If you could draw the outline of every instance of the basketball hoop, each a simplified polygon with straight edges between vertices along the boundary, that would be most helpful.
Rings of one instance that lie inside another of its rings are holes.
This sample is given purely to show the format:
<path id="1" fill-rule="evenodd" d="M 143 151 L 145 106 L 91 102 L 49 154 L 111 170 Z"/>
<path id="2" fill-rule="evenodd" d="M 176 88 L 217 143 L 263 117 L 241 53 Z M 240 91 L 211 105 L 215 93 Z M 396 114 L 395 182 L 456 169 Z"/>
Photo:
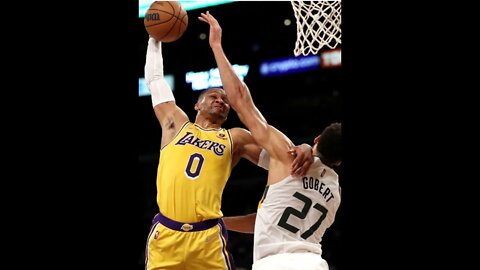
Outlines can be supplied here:
<path id="1" fill-rule="evenodd" d="M 341 42 L 341 0 L 302 1 L 291 0 L 291 2 L 296 20 L 297 28 L 297 39 L 294 51 L 295 56 L 303 55 L 316 54 L 322 47 L 326 46 L 332 49 L 336 48 Z"/>

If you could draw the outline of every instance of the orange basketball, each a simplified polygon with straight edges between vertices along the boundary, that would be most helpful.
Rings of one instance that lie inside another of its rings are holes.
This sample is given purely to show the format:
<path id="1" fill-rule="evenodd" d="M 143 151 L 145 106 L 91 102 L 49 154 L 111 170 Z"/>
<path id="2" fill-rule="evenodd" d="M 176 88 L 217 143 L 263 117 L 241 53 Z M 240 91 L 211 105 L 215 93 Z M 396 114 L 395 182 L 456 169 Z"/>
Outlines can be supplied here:
<path id="1" fill-rule="evenodd" d="M 172 42 L 178 40 L 184 33 L 188 25 L 188 16 L 186 11 L 178 1 L 155 1 L 150 6 L 146 12 L 144 18 L 144 22 L 145 28 L 149 35 L 156 39 L 157 41 L 166 42 Z"/>

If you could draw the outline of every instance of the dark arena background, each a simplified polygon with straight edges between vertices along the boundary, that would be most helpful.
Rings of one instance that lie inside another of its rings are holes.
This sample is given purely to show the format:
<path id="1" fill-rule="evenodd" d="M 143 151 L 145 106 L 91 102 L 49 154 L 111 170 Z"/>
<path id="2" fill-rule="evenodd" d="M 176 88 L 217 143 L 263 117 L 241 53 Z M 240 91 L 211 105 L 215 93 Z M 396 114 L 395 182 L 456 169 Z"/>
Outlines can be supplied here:
<path id="1" fill-rule="evenodd" d="M 343 161 L 339 170 L 342 200 L 335 222 L 322 239 L 323 256 L 332 270 L 369 269 L 414 269 L 472 269 L 474 249 L 463 248 L 478 230 L 473 217 L 476 196 L 467 193 L 476 191 L 471 162 L 477 161 L 458 151 L 473 149 L 472 127 L 478 122 L 477 99 L 471 97 L 474 54 L 478 49 L 462 39 L 445 39 L 445 36 L 468 37 L 461 32 L 468 24 L 457 24 L 445 19 L 445 14 L 463 16 L 453 22 L 469 21 L 464 12 L 451 12 L 451 5 L 401 5 L 385 2 L 380 6 L 370 1 L 342 1 L 342 51 L 324 48 L 313 58 L 293 57 L 297 33 L 293 8 L 289 1 L 237 1 L 188 11 L 189 25 L 183 36 L 175 42 L 163 44 L 164 70 L 173 85 L 176 102 L 194 121 L 194 104 L 199 93 L 187 79 L 187 74 L 214 78 L 216 65 L 208 41 L 209 25 L 198 20 L 199 14 L 208 10 L 218 19 L 223 29 L 223 48 L 231 63 L 239 67 L 257 105 L 269 123 L 281 130 L 297 144 L 311 143 L 325 126 L 334 121 L 341 121 Z M 155 180 L 160 148 L 161 130 L 152 108 L 150 97 L 139 92 L 143 76 L 148 36 L 139 13 L 139 1 L 80 3 L 76 1 L 57 3 L 38 2 L 18 23 L 19 27 L 4 38 L 11 65 L 5 76 L 3 132 L 4 138 L 4 208 L 5 240 L 9 241 L 5 263 L 21 269 L 45 267 L 49 269 L 144 269 L 144 250 L 152 218 L 157 211 Z M 266 183 L 267 172 L 242 159 L 233 171 L 222 196 L 223 215 L 239 215 L 255 212 Z M 238 270 L 250 270 L 252 262 L 253 235 L 230 232 L 230 246 Z M 244 127 L 232 110 L 224 127 Z M 50 9 L 48 3 L 60 9 Z"/>
<path id="2" fill-rule="evenodd" d="M 191 72 L 205 72 L 217 67 L 208 42 L 209 25 L 198 20 L 199 14 L 208 10 L 217 18 L 223 30 L 222 38 L 224 50 L 232 65 L 248 66 L 248 72 L 244 79 L 251 91 L 254 101 L 269 123 L 281 130 L 297 144 L 306 143 L 313 144 L 313 140 L 325 126 L 334 121 L 342 122 L 342 70 L 339 62 L 328 66 L 321 55 L 334 52 L 338 55 L 340 51 L 323 48 L 312 61 L 317 63 L 309 68 L 295 72 L 280 74 L 268 74 L 262 73 L 268 64 L 273 68 L 273 61 L 287 61 L 294 56 L 293 52 L 297 36 L 296 24 L 293 10 L 290 1 L 241 1 L 192 10 L 188 10 L 189 24 L 183 36 L 175 42 L 163 44 L 164 70 L 166 75 L 173 77 L 174 93 L 177 103 L 187 114 L 192 122 L 195 118 L 194 104 L 199 92 L 192 90 L 192 83 L 186 82 L 186 73 Z M 139 138 L 138 143 L 138 178 L 141 188 L 139 199 L 140 210 L 138 217 L 141 229 L 138 240 L 135 244 L 138 258 L 138 270 L 144 269 L 144 250 L 151 220 L 157 211 L 155 179 L 159 156 L 161 129 L 152 109 L 150 95 L 138 95 L 138 120 L 136 126 Z M 222 202 L 222 210 L 225 216 L 254 213 L 266 183 L 267 172 L 245 160 L 241 160 L 234 169 L 224 191 Z M 329 263 L 330 269 L 343 270 L 341 263 L 343 205 L 341 205 L 335 223 L 326 233 L 322 242 L 323 256 Z M 253 249 L 253 234 L 244 234 L 229 232 L 231 250 L 238 270 L 251 269 Z M 143 18 L 138 18 L 138 78 L 143 78 L 146 51 L 148 37 L 143 24 Z M 237 126 L 244 127 L 232 109 L 224 127 L 229 128 Z M 340 167 L 340 185 L 344 184 Z M 290 20 L 290 25 L 284 21 Z"/>

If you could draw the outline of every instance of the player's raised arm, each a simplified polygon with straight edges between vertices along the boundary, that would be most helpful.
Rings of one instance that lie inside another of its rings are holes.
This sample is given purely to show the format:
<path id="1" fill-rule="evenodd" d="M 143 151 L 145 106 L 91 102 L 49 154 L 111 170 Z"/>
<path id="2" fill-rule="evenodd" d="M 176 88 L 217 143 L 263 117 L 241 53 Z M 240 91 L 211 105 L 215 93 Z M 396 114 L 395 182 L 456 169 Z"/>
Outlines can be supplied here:
<path id="1" fill-rule="evenodd" d="M 245 124 L 259 144 L 263 140 L 267 140 L 266 134 L 267 134 L 268 123 L 253 102 L 248 88 L 238 77 L 235 73 L 229 61 L 224 54 L 221 41 L 222 30 L 217 20 L 207 11 L 207 13 L 201 13 L 200 20 L 210 24 L 209 42 L 219 69 L 222 83 L 231 105 L 237 113 L 241 121 Z"/>
<path id="2" fill-rule="evenodd" d="M 162 128 L 162 147 L 173 139 L 176 133 L 187 120 L 188 122 L 188 115 L 176 105 L 172 90 L 165 80 L 163 68 L 162 43 L 155 40 L 154 38 L 150 37 L 148 41 L 145 69 L 145 80 L 148 88 L 151 94 L 153 108 Z"/>
<path id="3" fill-rule="evenodd" d="M 284 164 L 292 162 L 292 156 L 287 154 L 287 150 L 294 145 L 285 135 L 275 128 L 268 124 L 266 120 L 253 102 L 249 89 L 245 83 L 241 81 L 234 71 L 223 50 L 221 42 L 222 30 L 217 20 L 208 12 L 201 14 L 200 20 L 206 22 L 210 25 L 209 42 L 213 52 L 219 71 L 222 83 L 230 104 L 237 113 L 241 121 L 250 131 L 256 142 L 263 148 L 268 151 L 271 158 L 281 160 Z"/>

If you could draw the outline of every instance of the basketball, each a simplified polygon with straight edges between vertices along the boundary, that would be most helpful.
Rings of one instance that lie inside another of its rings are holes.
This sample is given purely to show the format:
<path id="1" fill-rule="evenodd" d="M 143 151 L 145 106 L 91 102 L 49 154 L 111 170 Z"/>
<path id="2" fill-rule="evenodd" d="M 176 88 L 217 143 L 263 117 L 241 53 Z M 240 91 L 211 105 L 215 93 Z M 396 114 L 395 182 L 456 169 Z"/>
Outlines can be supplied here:
<path id="1" fill-rule="evenodd" d="M 154 1 L 147 10 L 144 17 L 144 22 L 145 28 L 149 35 L 158 41 L 165 42 L 172 42 L 178 40 L 184 33 L 188 25 L 188 16 L 186 11 L 178 1 Z"/>

